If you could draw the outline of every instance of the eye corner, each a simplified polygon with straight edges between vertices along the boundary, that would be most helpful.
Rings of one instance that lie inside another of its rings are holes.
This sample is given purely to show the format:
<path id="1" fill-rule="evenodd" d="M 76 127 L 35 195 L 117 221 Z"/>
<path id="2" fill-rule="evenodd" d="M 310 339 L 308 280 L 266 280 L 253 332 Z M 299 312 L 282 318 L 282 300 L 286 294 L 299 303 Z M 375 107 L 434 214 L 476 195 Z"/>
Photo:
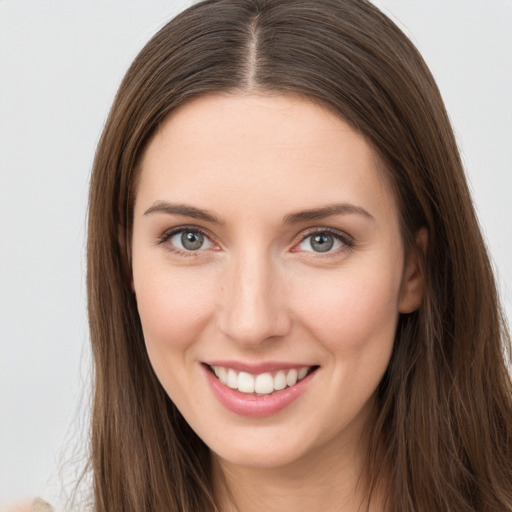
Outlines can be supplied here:
<path id="1" fill-rule="evenodd" d="M 220 250 L 220 246 L 206 230 L 197 226 L 177 226 L 166 230 L 156 238 L 155 245 L 163 245 L 169 252 L 174 253 L 180 256 L 198 256 L 204 252 L 212 250 L 216 251 Z M 188 240 L 186 235 L 189 235 Z"/>
<path id="2" fill-rule="evenodd" d="M 293 253 L 298 253 L 302 252 L 317 257 L 331 257 L 352 248 L 355 245 L 352 237 L 346 233 L 336 229 L 324 227 L 312 228 L 300 234 L 298 239 L 293 245 L 289 251 Z M 302 245 L 307 243 L 309 247 Z M 317 241 L 313 241 L 315 236 Z M 314 243 L 316 246 L 316 251 Z"/>

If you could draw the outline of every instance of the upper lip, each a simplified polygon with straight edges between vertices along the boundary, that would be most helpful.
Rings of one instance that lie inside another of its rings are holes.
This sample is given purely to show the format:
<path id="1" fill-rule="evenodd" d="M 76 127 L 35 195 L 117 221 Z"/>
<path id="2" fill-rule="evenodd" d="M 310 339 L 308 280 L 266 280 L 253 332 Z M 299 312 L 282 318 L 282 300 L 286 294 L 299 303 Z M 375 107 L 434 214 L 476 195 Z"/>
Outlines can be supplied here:
<path id="1" fill-rule="evenodd" d="M 307 367 L 318 366 L 314 364 L 295 362 L 283 362 L 271 361 L 255 363 L 251 363 L 229 360 L 208 360 L 203 363 L 210 366 L 218 366 L 232 369 L 239 372 L 246 372 L 255 375 L 268 372 L 272 372 L 281 370 L 296 369 Z"/>

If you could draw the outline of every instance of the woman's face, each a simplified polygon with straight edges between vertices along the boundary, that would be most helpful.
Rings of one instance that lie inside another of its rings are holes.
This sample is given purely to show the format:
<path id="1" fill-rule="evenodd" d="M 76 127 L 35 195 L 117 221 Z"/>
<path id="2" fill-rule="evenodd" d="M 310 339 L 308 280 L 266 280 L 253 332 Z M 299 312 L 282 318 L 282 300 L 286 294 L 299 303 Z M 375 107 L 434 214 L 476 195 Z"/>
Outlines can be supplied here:
<path id="1" fill-rule="evenodd" d="M 133 284 L 149 357 L 160 382 L 192 428 L 222 461 L 254 467 L 277 467 L 313 454 L 326 453 L 353 446 L 371 409 L 374 392 L 389 363 L 399 313 L 413 311 L 419 304 L 422 286 L 415 255 L 405 259 L 395 199 L 368 143 L 337 116 L 316 104 L 292 95 L 210 95 L 194 100 L 171 113 L 145 150 L 135 204 L 132 248 Z"/>

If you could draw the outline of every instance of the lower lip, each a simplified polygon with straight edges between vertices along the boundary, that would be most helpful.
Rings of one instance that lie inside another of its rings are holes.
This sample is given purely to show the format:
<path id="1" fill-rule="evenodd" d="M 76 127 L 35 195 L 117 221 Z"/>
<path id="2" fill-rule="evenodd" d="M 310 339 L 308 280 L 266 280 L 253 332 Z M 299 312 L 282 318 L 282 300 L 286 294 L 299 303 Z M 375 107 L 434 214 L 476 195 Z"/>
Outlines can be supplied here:
<path id="1" fill-rule="evenodd" d="M 207 380 L 213 393 L 216 397 L 227 409 L 236 414 L 249 417 L 262 417 L 274 415 L 286 408 L 299 397 L 307 388 L 315 372 L 311 373 L 294 385 L 267 395 L 260 396 L 251 394 L 242 393 L 223 384 L 219 380 L 211 371 L 208 366 L 203 365 Z"/>

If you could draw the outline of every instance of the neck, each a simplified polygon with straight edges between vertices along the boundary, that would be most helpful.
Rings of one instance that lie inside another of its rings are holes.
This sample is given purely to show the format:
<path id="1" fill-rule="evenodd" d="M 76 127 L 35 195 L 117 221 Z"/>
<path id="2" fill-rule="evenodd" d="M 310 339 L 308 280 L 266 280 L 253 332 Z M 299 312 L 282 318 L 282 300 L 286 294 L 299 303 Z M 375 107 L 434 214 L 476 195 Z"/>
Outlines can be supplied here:
<path id="1" fill-rule="evenodd" d="M 340 446 L 334 451 L 331 445 L 324 450 L 320 448 L 287 465 L 276 467 L 254 467 L 240 466 L 214 456 L 214 480 L 216 496 L 220 512 L 254 512 L 264 510 L 268 512 L 281 512 L 285 510 L 294 510 L 294 512 L 309 512 L 313 510 L 321 510 L 325 512 L 385 512 L 382 488 L 373 489 L 370 502 L 367 497 L 366 480 L 362 478 L 364 454 L 359 442 L 350 442 Z"/>

